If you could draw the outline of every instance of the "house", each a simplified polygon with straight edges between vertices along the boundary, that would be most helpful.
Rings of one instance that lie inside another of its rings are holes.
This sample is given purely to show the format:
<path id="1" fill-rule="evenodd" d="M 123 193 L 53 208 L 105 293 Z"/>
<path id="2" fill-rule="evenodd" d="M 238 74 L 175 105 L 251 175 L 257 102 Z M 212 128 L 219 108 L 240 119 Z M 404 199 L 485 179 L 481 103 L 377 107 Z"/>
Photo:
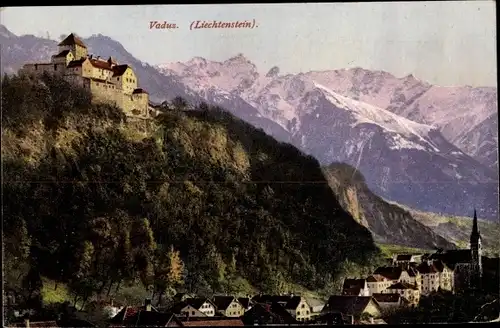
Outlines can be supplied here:
<path id="1" fill-rule="evenodd" d="M 182 323 L 174 314 L 170 312 L 164 313 L 160 312 L 152 311 L 139 310 L 139 311 L 132 313 L 125 318 L 121 323 L 111 323 L 109 327 L 116 327 L 114 328 L 123 327 L 182 327 Z"/>
<path id="2" fill-rule="evenodd" d="M 372 295 L 379 305 L 381 309 L 385 312 L 392 310 L 397 309 L 404 306 L 408 304 L 408 302 L 400 295 L 402 294 L 394 293 L 377 293 Z"/>
<path id="3" fill-rule="evenodd" d="M 180 318 L 184 327 L 225 327 L 244 326 L 242 319 L 238 318 L 220 317 L 200 317 L 196 318 Z"/>
<path id="4" fill-rule="evenodd" d="M 115 315 L 115 316 L 108 320 L 109 326 L 110 328 L 115 327 L 119 327 L 134 326 L 137 320 L 137 316 L 139 312 L 158 312 L 158 310 L 151 305 L 151 300 L 146 298 L 144 305 L 139 307 L 131 306 L 126 306 Z"/>
<path id="5" fill-rule="evenodd" d="M 240 317 L 245 313 L 245 309 L 241 303 L 235 297 L 231 296 L 214 296 L 212 300 L 215 305 L 217 313 L 227 317 Z"/>
<path id="6" fill-rule="evenodd" d="M 195 309 L 207 316 L 211 317 L 216 315 L 216 307 L 214 303 L 210 299 L 206 298 L 189 298 L 185 300 L 185 302 L 189 307 L 191 309 Z M 189 315 L 188 312 L 187 315 Z"/>
<path id="7" fill-rule="evenodd" d="M 146 118 L 152 115 L 149 110 L 149 94 L 143 89 L 138 87 L 138 79 L 132 67 L 126 64 L 119 64 L 111 56 L 107 60 L 98 56 L 89 55 L 87 47 L 82 40 L 72 33 L 58 44 L 58 53 L 52 56 L 49 63 L 27 63 L 19 70 L 19 74 L 28 75 L 41 75 L 45 73 L 57 75 L 69 82 L 82 87 L 90 91 L 93 102 L 102 102 L 115 105 L 122 109 L 127 116 Z"/>
<path id="8" fill-rule="evenodd" d="M 418 264 L 422 261 L 422 258 L 423 254 L 395 254 L 393 257 L 392 265 L 394 266 L 398 266 L 402 267 L 406 269 L 410 266 L 409 265 L 413 263 Z"/>
<path id="9" fill-rule="evenodd" d="M 387 322 L 381 318 L 376 318 L 378 319 L 373 318 L 369 318 L 369 320 L 360 320 L 359 323 L 361 325 L 374 325 L 387 324 Z"/>
<path id="10" fill-rule="evenodd" d="M 345 279 L 344 282 L 342 291 L 342 295 L 357 296 L 369 296 L 370 291 L 369 291 L 366 279 Z"/>
<path id="11" fill-rule="evenodd" d="M 445 263 L 440 260 L 428 260 L 421 263 L 417 268 L 421 276 L 421 291 L 422 295 L 427 295 L 434 291 L 443 290 L 454 291 L 454 274 L 453 270 L 449 268 Z"/>
<path id="12" fill-rule="evenodd" d="M 378 303 L 373 297 L 369 296 L 352 296 L 336 295 L 330 297 L 321 313 L 341 313 L 345 315 L 352 315 L 355 321 L 359 321 L 362 317 L 369 316 L 375 318 L 381 317 L 381 309 Z"/>
<path id="13" fill-rule="evenodd" d="M 242 320 L 245 325 L 273 325 L 296 324 L 297 321 L 287 310 L 277 303 L 270 304 L 264 303 L 257 303 L 243 315 Z"/>
<path id="14" fill-rule="evenodd" d="M 180 317 L 207 317 L 207 315 L 196 308 L 184 301 L 181 302 L 177 303 L 172 307 L 167 311 L 174 313 Z"/>
<path id="15" fill-rule="evenodd" d="M 324 301 L 318 299 L 312 298 L 306 298 L 307 303 L 310 305 L 311 309 L 311 319 L 315 318 L 315 317 L 319 316 L 322 310 L 325 305 Z"/>
<path id="16" fill-rule="evenodd" d="M 296 320 L 300 322 L 304 322 L 310 320 L 311 316 L 311 308 L 304 297 L 292 295 L 279 296 L 263 295 L 258 295 L 260 296 L 255 296 L 252 300 L 257 303 L 264 303 L 271 304 L 276 303 L 280 305 L 290 313 Z"/>
<path id="17" fill-rule="evenodd" d="M 245 312 L 251 309 L 254 304 L 254 303 L 250 297 L 241 297 L 239 298 L 238 299 L 239 303 L 243 306 Z"/>
<path id="18" fill-rule="evenodd" d="M 354 323 L 354 317 L 351 315 L 345 315 L 341 313 L 331 312 L 327 313 L 322 313 L 313 319 L 307 324 L 314 325 L 353 325 Z"/>
<path id="19" fill-rule="evenodd" d="M 399 294 L 407 300 L 411 306 L 417 306 L 420 300 L 420 293 L 417 287 L 408 283 L 404 282 L 397 282 L 389 287 L 382 292 L 385 294 Z"/>
<path id="20" fill-rule="evenodd" d="M 420 273 L 417 269 L 417 264 L 415 263 L 411 263 L 408 267 L 407 271 L 409 276 L 409 280 L 408 282 L 413 285 L 417 286 L 418 289 L 421 293 L 421 288 L 422 278 Z"/>
<path id="21" fill-rule="evenodd" d="M 401 282 L 409 282 L 410 278 L 408 272 L 404 269 L 400 267 L 392 267 L 388 266 L 390 267 L 381 267 L 377 268 L 374 272 L 374 274 L 378 274 L 390 280 L 394 283 Z"/>
<path id="22" fill-rule="evenodd" d="M 369 295 L 374 295 L 372 294 L 380 293 L 388 287 L 393 283 L 393 281 L 381 275 L 377 274 L 372 274 L 366 279 L 369 292 Z"/>

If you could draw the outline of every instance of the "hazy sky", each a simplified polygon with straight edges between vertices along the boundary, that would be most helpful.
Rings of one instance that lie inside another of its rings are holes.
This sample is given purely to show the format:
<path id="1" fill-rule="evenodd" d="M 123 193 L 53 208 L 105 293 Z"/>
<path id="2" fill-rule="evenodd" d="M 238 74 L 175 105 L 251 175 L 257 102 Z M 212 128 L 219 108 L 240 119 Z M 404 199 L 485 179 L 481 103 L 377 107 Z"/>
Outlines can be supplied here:
<path id="1" fill-rule="evenodd" d="M 31 7 L 9 8 L 0 11 L 1 23 L 16 35 L 31 34 L 58 39 L 60 35 L 74 32 L 84 37 L 100 33 L 118 41 L 136 57 L 153 65 L 163 63 L 190 60 L 194 55 L 221 62 L 241 52 L 264 72 L 274 66 L 279 66 L 282 73 L 292 73 L 353 67 L 384 70 L 401 77 L 413 73 L 417 78 L 441 85 L 481 85 L 496 86 L 496 38 L 495 3 L 491 1 L 468 1 L 458 2 L 444 1 L 438 2 L 338 3 L 326 4 L 270 4 L 146 6 Z M 231 21 L 256 19 L 258 27 L 254 29 L 201 29 L 190 31 L 189 26 L 193 20 L 214 20 Z M 180 28 L 173 30 L 149 30 L 150 21 L 156 20 L 176 23 Z"/>

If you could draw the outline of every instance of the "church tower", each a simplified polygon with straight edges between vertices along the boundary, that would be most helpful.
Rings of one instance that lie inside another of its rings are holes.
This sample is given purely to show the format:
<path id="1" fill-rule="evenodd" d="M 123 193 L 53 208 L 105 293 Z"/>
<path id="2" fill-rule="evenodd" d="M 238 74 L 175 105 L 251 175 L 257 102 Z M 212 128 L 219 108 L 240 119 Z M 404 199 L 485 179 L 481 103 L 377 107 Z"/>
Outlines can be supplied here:
<path id="1" fill-rule="evenodd" d="M 478 228 L 478 223 L 476 211 L 474 208 L 473 226 L 470 238 L 471 262 L 471 267 L 472 281 L 473 285 L 478 287 L 481 281 L 482 275 L 482 250 L 481 237 Z"/>

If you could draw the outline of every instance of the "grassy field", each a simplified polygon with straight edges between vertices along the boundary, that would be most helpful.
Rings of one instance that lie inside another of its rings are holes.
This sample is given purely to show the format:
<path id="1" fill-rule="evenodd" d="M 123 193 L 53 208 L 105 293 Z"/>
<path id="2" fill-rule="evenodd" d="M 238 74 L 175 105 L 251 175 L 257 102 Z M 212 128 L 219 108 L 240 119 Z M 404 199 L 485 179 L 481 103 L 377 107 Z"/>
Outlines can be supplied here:
<path id="1" fill-rule="evenodd" d="M 380 244 L 380 243 L 376 245 L 381 249 L 381 250 L 385 257 L 390 258 L 395 254 L 409 253 L 414 254 L 432 253 L 435 250 L 430 250 L 415 248 L 405 246 L 389 244 Z"/>
<path id="2" fill-rule="evenodd" d="M 433 229 L 434 232 L 452 242 L 460 248 L 469 248 L 469 239 L 473 222 L 472 217 L 467 217 L 455 216 L 419 211 L 397 203 L 397 205 L 409 211 L 416 220 Z M 497 256 L 500 252 L 500 224 L 497 222 L 483 220 L 478 217 L 478 227 L 483 239 L 483 245 L 486 256 Z"/>

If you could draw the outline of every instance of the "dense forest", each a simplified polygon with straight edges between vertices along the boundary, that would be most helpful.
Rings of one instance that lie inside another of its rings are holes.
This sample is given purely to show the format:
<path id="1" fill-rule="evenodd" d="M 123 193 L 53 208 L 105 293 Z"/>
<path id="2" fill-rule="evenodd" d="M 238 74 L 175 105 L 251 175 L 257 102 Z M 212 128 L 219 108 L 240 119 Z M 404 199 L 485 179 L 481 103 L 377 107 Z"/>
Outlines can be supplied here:
<path id="1" fill-rule="evenodd" d="M 329 186 L 316 159 L 305 155 L 291 145 L 281 143 L 219 108 L 202 104 L 188 111 L 184 102 L 178 101 L 161 105 L 162 114 L 149 121 L 127 118 L 120 109 L 110 105 L 92 103 L 88 92 L 53 76 L 39 77 L 5 76 L 2 81 L 2 128 L 3 204 L 6 288 L 23 292 L 26 299 L 36 299 L 44 277 L 69 287 L 76 301 L 85 302 L 97 294 L 105 294 L 124 286 L 143 285 L 159 299 L 175 290 L 183 290 L 206 294 L 215 292 L 244 293 L 246 283 L 263 292 L 286 292 L 296 284 L 315 290 L 336 288 L 344 275 L 361 275 L 380 263 L 380 253 L 369 232 L 342 209 Z"/>

